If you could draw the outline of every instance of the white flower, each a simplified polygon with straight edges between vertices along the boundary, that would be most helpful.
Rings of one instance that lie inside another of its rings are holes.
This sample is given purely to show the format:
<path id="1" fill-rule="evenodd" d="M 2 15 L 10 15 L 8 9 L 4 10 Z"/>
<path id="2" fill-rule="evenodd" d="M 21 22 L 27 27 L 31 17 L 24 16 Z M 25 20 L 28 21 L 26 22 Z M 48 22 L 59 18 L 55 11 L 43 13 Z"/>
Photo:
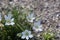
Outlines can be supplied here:
<path id="1" fill-rule="evenodd" d="M 14 22 L 14 18 L 12 18 L 12 14 L 10 13 L 7 15 L 5 15 L 5 19 L 6 21 L 5 25 L 14 25 L 15 23 Z"/>
<path id="2" fill-rule="evenodd" d="M 35 32 L 42 31 L 43 31 L 43 28 L 41 24 L 40 25 L 40 21 L 36 21 L 38 22 L 34 22 L 33 30 L 35 30 Z"/>
<path id="3" fill-rule="evenodd" d="M 0 22 L 2 19 L 1 13 L 0 12 Z"/>
<path id="4" fill-rule="evenodd" d="M 27 20 L 30 22 L 33 22 L 34 18 L 35 20 L 34 13 L 32 13 L 27 16 Z"/>
<path id="5" fill-rule="evenodd" d="M 33 37 L 33 34 L 32 36 L 31 31 L 25 30 L 26 31 L 22 32 L 22 38 L 21 36 L 22 39 L 26 38 L 28 40 L 28 39 Z"/>

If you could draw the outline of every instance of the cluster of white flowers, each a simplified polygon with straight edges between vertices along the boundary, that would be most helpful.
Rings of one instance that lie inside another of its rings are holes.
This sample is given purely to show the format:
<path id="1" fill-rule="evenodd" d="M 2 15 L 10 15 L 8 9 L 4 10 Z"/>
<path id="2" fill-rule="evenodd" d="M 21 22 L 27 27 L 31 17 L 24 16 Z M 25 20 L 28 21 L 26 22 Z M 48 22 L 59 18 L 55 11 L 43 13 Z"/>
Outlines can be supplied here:
<path id="1" fill-rule="evenodd" d="M 10 13 L 8 13 L 8 14 L 4 16 L 5 20 L 5 25 L 14 25 L 15 23 L 14 22 L 14 18 L 11 17 L 14 16 Z M 34 25 L 32 29 L 36 32 L 41 31 L 43 31 L 43 28 L 41 24 L 40 25 L 40 20 L 35 22 L 34 23 Z M 28 39 L 33 37 L 33 34 L 32 36 L 31 31 L 27 30 L 26 30 L 20 34 L 22 35 L 21 38 L 24 39 L 26 38 L 28 40 Z M 27 19 L 29 22 L 33 22 L 33 20 L 36 18 L 32 15 L 35 15 L 33 13 L 29 15 L 28 15 Z M 1 13 L 0 12 L 0 22 L 2 19 Z"/>
<path id="2" fill-rule="evenodd" d="M 43 28 L 41 24 L 40 26 L 40 21 L 36 21 L 38 22 L 34 23 L 33 30 L 36 32 L 40 31 L 39 32 L 43 31 Z M 32 36 L 31 31 L 25 30 L 26 31 L 22 32 L 22 36 L 21 37 L 22 39 L 26 38 L 28 40 L 28 39 L 33 37 L 33 34 Z"/>
<path id="3" fill-rule="evenodd" d="M 43 31 L 43 28 L 41 22 L 40 24 L 40 20 L 36 22 L 34 22 L 33 30 L 37 31 L 35 32 L 42 31 Z M 34 15 L 34 13 L 30 13 L 32 14 L 28 15 L 27 19 L 29 22 L 33 22 L 35 18 Z"/>
<path id="4" fill-rule="evenodd" d="M 14 25 L 15 23 L 14 22 L 14 18 L 12 18 L 12 14 L 10 12 L 8 15 L 4 15 L 5 20 L 5 22 L 6 20 L 5 25 Z M 2 16 L 0 12 L 0 21 L 2 21 Z"/>
<path id="5" fill-rule="evenodd" d="M 14 22 L 14 18 L 11 17 L 14 16 L 10 13 L 6 14 L 8 15 L 4 15 L 5 21 L 5 25 L 14 25 L 15 23 Z M 41 31 L 43 31 L 42 25 L 40 24 L 40 20 L 36 22 L 34 22 L 34 25 L 32 29 L 36 32 Z M 31 31 L 27 30 L 26 30 L 20 34 L 22 35 L 21 38 L 24 39 L 26 38 L 28 40 L 28 39 L 33 37 L 33 34 L 32 36 Z M 28 15 L 27 19 L 29 22 L 33 22 L 33 21 L 35 18 L 33 13 L 29 15 Z M 2 21 L 2 16 L 0 12 L 0 21 Z M 19 33 L 18 37 L 20 35 Z"/>
<path id="6" fill-rule="evenodd" d="M 31 14 L 27 16 L 28 23 L 29 22 L 33 22 L 34 24 L 35 25 L 31 28 L 36 32 L 40 32 L 43 31 L 43 28 L 40 20 L 39 20 L 35 22 L 34 23 L 35 16 L 34 18 L 34 13 L 31 13 Z M 31 31 L 25 30 L 26 31 L 22 32 L 22 36 L 21 37 L 22 39 L 26 38 L 28 40 L 28 39 L 33 37 L 33 34 L 32 36 Z"/>

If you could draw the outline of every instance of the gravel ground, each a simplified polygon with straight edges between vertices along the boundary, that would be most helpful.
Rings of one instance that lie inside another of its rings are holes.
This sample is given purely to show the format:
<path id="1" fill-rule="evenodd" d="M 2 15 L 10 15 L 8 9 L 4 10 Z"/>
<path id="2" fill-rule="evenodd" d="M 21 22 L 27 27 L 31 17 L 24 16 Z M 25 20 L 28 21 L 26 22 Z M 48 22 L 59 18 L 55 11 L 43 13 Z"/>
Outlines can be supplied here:
<path id="1" fill-rule="evenodd" d="M 60 0 L 18 0 L 16 1 L 16 0 L 13 1 L 12 0 L 9 1 L 9 0 L 6 0 L 4 1 L 4 0 L 0 0 L 0 12 L 4 8 L 8 7 L 6 5 L 8 5 L 10 3 L 11 4 L 12 2 L 15 2 L 12 4 L 12 6 L 18 4 L 19 5 L 27 8 L 33 10 L 35 14 L 39 17 L 40 17 L 41 20 L 42 20 L 42 23 L 45 28 L 44 30 L 46 31 L 46 30 L 50 30 L 51 32 L 57 33 L 56 37 L 57 37 L 56 40 L 60 40 Z M 15 3 L 15 4 L 14 4 Z"/>

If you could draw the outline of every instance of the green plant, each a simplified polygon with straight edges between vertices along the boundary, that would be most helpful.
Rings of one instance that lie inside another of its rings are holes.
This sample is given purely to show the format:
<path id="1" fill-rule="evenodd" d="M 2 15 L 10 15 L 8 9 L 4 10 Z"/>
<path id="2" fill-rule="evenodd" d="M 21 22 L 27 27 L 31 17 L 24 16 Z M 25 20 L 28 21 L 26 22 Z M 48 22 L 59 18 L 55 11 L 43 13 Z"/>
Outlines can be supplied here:
<path id="1" fill-rule="evenodd" d="M 54 34 L 49 32 L 44 32 L 46 33 L 43 33 L 44 40 L 54 40 Z"/>
<path id="2" fill-rule="evenodd" d="M 31 27 L 31 23 L 28 22 L 26 18 L 27 15 L 28 14 L 20 11 L 21 9 L 20 10 L 16 10 L 16 8 L 13 8 L 12 10 L 7 12 L 6 15 L 10 13 L 8 12 L 11 12 L 12 16 L 13 19 L 14 17 L 14 23 L 16 24 L 12 25 L 5 25 L 6 22 L 3 16 L 1 17 L 3 17 L 1 23 L 0 21 L 0 25 L 3 24 L 5 26 L 1 27 L 3 26 L 0 26 L 0 40 L 23 40 L 21 38 L 17 37 L 17 34 L 25 30 L 25 29 L 29 29 L 30 31 Z M 3 15 L 2 12 L 1 14 Z M 9 18 L 9 20 L 8 23 L 10 20 Z M 22 10 L 23 10 L 23 9 L 22 8 Z M 7 11 L 7 10 L 6 9 L 6 11 Z"/>

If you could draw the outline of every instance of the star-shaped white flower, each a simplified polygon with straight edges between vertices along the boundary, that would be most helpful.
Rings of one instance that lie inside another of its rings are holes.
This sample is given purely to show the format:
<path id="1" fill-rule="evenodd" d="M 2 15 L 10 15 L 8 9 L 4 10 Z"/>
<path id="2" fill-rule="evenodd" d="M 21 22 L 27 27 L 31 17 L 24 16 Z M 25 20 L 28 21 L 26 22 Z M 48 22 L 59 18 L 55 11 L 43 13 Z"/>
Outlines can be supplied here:
<path id="1" fill-rule="evenodd" d="M 10 13 L 7 15 L 5 15 L 5 19 L 6 21 L 5 25 L 14 25 L 15 23 L 14 22 L 14 18 L 12 18 L 12 14 Z"/>
<path id="2" fill-rule="evenodd" d="M 33 22 L 35 18 L 34 15 L 34 13 L 32 13 L 27 16 L 27 20 L 30 22 Z"/>
<path id="3" fill-rule="evenodd" d="M 1 13 L 0 12 L 0 22 L 2 19 Z"/>
<path id="4" fill-rule="evenodd" d="M 33 37 L 33 34 L 32 36 L 31 31 L 25 30 L 26 31 L 22 32 L 22 37 L 20 38 L 25 39 L 26 38 L 28 40 L 28 39 Z"/>
<path id="5" fill-rule="evenodd" d="M 41 31 L 43 31 L 43 28 L 41 24 L 40 25 L 40 21 L 36 21 L 38 22 L 34 22 L 33 30 L 36 32 Z"/>

